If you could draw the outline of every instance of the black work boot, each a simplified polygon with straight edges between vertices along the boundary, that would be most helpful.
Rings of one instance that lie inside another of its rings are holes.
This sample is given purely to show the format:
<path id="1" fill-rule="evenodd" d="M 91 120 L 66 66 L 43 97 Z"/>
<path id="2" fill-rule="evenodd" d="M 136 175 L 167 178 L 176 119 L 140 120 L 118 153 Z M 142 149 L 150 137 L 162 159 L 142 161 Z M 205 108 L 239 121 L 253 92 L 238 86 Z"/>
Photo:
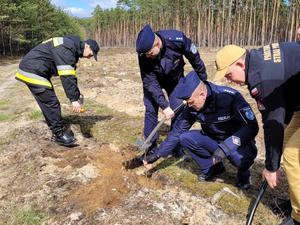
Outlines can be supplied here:
<path id="1" fill-rule="evenodd" d="M 60 145 L 69 147 L 74 145 L 74 144 L 77 140 L 76 138 L 67 134 L 63 132 L 59 132 L 57 133 L 52 135 L 51 141 L 55 141 L 56 143 Z"/>
<path id="2" fill-rule="evenodd" d="M 218 163 L 210 167 L 209 171 L 205 174 L 206 173 L 203 173 L 198 176 L 198 180 L 202 182 L 203 181 L 210 181 L 214 180 L 215 177 L 220 175 L 224 173 L 225 171 L 226 173 L 226 169 L 222 162 Z"/>
<path id="3" fill-rule="evenodd" d="M 250 188 L 250 182 L 249 181 L 245 182 L 239 181 L 236 186 L 238 188 L 242 190 L 249 190 Z"/>

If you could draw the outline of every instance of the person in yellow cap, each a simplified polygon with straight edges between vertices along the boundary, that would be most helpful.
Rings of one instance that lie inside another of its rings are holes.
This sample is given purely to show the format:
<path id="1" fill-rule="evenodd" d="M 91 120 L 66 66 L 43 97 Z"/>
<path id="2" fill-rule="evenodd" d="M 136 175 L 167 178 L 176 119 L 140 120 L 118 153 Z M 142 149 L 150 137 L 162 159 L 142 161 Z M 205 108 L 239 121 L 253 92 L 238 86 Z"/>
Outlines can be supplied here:
<path id="1" fill-rule="evenodd" d="M 279 183 L 281 178 L 279 171 L 281 155 L 283 154 L 283 162 L 289 186 L 289 191 L 292 207 L 292 215 L 281 225 L 294 224 L 300 224 L 300 138 L 300 119 L 299 115 L 300 97 L 300 91 L 299 87 L 300 81 L 300 44 L 289 42 L 271 44 L 258 49 L 253 49 L 249 51 L 243 48 L 233 45 L 226 46 L 217 53 L 216 62 L 217 72 L 214 79 L 216 81 L 225 77 L 229 83 L 233 82 L 242 85 L 247 85 L 251 96 L 256 100 L 258 108 L 262 115 L 266 153 L 265 168 L 263 171 L 263 179 L 267 180 L 268 184 L 271 188 L 275 188 Z M 296 125 L 299 129 L 293 129 Z M 285 138 L 286 144 L 283 143 Z"/>

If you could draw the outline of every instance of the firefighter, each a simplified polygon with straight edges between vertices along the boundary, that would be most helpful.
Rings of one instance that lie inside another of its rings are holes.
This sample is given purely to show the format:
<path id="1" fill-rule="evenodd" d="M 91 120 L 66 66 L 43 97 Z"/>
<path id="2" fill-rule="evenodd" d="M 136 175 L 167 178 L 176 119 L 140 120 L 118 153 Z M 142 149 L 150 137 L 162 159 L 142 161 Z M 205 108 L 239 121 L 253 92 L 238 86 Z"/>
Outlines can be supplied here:
<path id="1" fill-rule="evenodd" d="M 136 50 L 138 54 L 138 58 L 143 87 L 145 111 L 144 128 L 144 138 L 146 139 L 158 123 L 158 109 L 161 108 L 167 119 L 171 119 L 171 127 L 172 127 L 181 111 L 174 115 L 174 109 L 183 102 L 179 99 L 175 95 L 179 79 L 184 77 L 184 66 L 185 64 L 183 56 L 187 58 L 200 78 L 203 80 L 207 79 L 206 69 L 204 64 L 200 57 L 198 50 L 191 40 L 185 36 L 183 32 L 175 30 L 163 30 L 154 32 L 148 24 L 139 33 L 136 43 Z M 182 157 L 184 152 L 180 146 L 177 146 L 173 153 L 178 157 Z M 149 151 L 156 147 L 157 133 L 156 133 L 151 140 L 152 146 L 149 147 Z M 164 94 L 163 88 L 168 96 L 168 100 Z"/>
<path id="2" fill-rule="evenodd" d="M 93 55 L 96 61 L 99 47 L 95 40 L 89 39 L 85 41 L 80 41 L 80 37 L 68 34 L 62 37 L 57 37 L 49 39 L 38 45 L 29 52 L 25 56 L 19 64 L 19 68 L 16 75 L 16 79 L 26 84 L 40 107 L 45 118 L 47 124 L 52 132 L 52 136 L 51 140 L 56 142 L 60 145 L 71 146 L 76 142 L 76 138 L 67 134 L 63 130 L 60 103 L 54 91 L 50 78 L 53 76 L 59 76 L 66 94 L 73 106 L 73 112 L 80 113 L 81 109 L 82 100 L 80 101 L 81 94 L 77 84 L 76 67 L 79 58 L 91 58 Z"/>
<path id="3" fill-rule="evenodd" d="M 266 154 L 265 167 L 262 174 L 263 178 L 267 180 L 268 184 L 271 188 L 275 188 L 280 182 L 281 177 L 279 171 L 281 157 L 283 154 L 283 162 L 289 186 L 289 190 L 292 207 L 292 215 L 281 225 L 296 224 L 300 224 L 300 141 L 300 131 L 299 127 L 300 121 L 299 111 L 300 101 L 299 97 L 300 93 L 299 87 L 300 81 L 300 65 L 299 61 L 300 55 L 300 46 L 298 43 L 286 42 L 281 43 L 274 43 L 258 49 L 247 50 L 243 48 L 233 45 L 226 46 L 219 51 L 216 58 L 217 72 L 214 80 L 219 80 L 225 77 L 229 83 L 233 82 L 242 85 L 247 85 L 251 96 L 256 100 L 258 108 L 262 116 Z M 299 129 L 294 129 L 296 125 Z"/>
<path id="4" fill-rule="evenodd" d="M 161 157 L 166 158 L 173 147 L 180 142 L 183 147 L 192 157 L 203 171 L 198 177 L 198 181 L 210 181 L 227 170 L 222 162 L 227 159 L 238 169 L 237 174 L 237 187 L 241 189 L 246 190 L 250 188 L 250 168 L 257 154 L 257 150 L 254 139 L 258 132 L 258 124 L 254 114 L 250 106 L 239 92 L 228 87 L 218 86 L 206 81 L 201 81 L 195 71 L 191 71 L 183 80 L 178 89 L 176 96 L 177 98 L 186 100 L 188 105 L 183 111 L 171 132 L 160 146 L 158 150 L 149 154 L 143 162 L 148 169 L 152 167 L 151 164 Z M 201 125 L 201 130 L 189 130 L 197 120 Z"/>

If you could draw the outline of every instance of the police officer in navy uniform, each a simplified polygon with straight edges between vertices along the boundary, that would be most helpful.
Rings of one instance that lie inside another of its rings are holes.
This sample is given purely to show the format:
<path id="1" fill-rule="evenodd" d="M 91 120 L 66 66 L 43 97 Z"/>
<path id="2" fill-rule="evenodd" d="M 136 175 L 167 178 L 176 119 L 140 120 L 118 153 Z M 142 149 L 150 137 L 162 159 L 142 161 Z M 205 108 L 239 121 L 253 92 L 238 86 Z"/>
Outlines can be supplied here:
<path id="1" fill-rule="evenodd" d="M 258 108 L 262 116 L 266 154 L 265 167 L 262 173 L 263 179 L 267 180 L 268 184 L 271 188 L 275 188 L 280 183 L 281 177 L 279 169 L 282 156 L 287 179 L 289 186 L 289 192 L 292 208 L 292 215 L 280 224 L 285 225 L 291 225 L 300 224 L 300 128 L 300 113 L 299 109 L 300 103 L 299 92 L 300 76 L 300 44 L 292 42 L 283 42 L 270 44 L 258 49 L 251 49 L 250 51 L 235 45 L 227 45 L 218 52 L 216 60 L 217 70 L 215 80 L 219 80 L 225 77 L 229 83 L 236 83 L 242 85 L 247 85 L 251 96 L 256 100 Z"/>
<path id="2" fill-rule="evenodd" d="M 165 158 L 178 142 L 183 146 L 201 168 L 202 172 L 198 177 L 198 181 L 210 181 L 226 171 L 223 162 L 226 158 L 238 169 L 237 176 L 238 180 L 237 187 L 241 189 L 250 189 L 250 184 L 249 180 L 250 174 L 250 168 L 257 154 L 257 150 L 254 139 L 258 132 L 258 124 L 254 114 L 250 106 L 239 92 L 231 88 L 222 86 L 218 86 L 206 81 L 201 81 L 195 71 L 191 71 L 183 80 L 179 86 L 176 96 L 180 99 L 186 99 L 188 106 L 183 111 L 173 129 L 155 153 L 148 155 L 144 161 L 144 165 L 149 169 L 152 163 L 161 157 Z M 189 130 L 196 121 L 200 122 L 202 130 Z"/>
<path id="3" fill-rule="evenodd" d="M 53 76 L 59 76 L 66 94 L 73 106 L 73 112 L 77 113 L 81 112 L 82 96 L 77 85 L 76 66 L 79 58 L 91 58 L 93 55 L 96 61 L 99 47 L 96 41 L 89 39 L 85 41 L 80 41 L 80 37 L 68 34 L 64 36 L 52 38 L 38 45 L 29 52 L 20 62 L 18 71 L 16 75 L 16 79 L 26 84 L 35 98 L 41 109 L 45 118 L 47 124 L 52 132 L 52 141 L 56 141 L 60 145 L 71 146 L 76 142 L 76 138 L 63 132 L 63 127 L 61 113 L 60 103 L 54 91 L 50 78 Z"/>
<path id="4" fill-rule="evenodd" d="M 161 108 L 167 119 L 171 119 L 171 128 L 181 111 L 174 115 L 174 109 L 183 102 L 179 99 L 175 95 L 180 78 L 184 77 L 184 67 L 185 63 L 183 57 L 184 55 L 189 61 L 200 78 L 200 79 L 205 80 L 207 79 L 206 69 L 197 49 L 190 39 L 185 36 L 181 31 L 173 30 L 165 30 L 154 32 L 149 25 L 146 25 L 140 32 L 137 39 L 136 46 L 143 85 L 145 111 L 144 132 L 144 138 L 146 139 L 158 123 L 158 109 Z M 157 134 L 155 134 L 151 141 L 152 145 L 149 150 L 156 147 Z M 177 146 L 177 153 L 178 157 L 181 157 L 183 153 L 181 148 Z M 162 89 L 164 89 L 168 95 L 168 99 L 166 98 Z"/>

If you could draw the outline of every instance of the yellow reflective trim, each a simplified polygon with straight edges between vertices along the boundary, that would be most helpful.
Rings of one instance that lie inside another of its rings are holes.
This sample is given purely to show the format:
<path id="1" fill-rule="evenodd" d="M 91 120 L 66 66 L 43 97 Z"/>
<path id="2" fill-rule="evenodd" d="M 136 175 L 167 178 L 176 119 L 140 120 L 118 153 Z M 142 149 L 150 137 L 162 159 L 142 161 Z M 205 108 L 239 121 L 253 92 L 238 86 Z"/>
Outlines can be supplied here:
<path id="1" fill-rule="evenodd" d="M 25 82 L 38 85 L 47 86 L 52 88 L 52 86 L 50 82 L 48 82 L 36 79 L 26 77 L 17 72 L 16 77 L 20 79 L 21 80 L 25 81 Z"/>
<path id="2" fill-rule="evenodd" d="M 67 75 L 75 75 L 76 77 L 76 73 L 75 70 L 60 70 L 62 71 L 58 71 L 58 75 L 60 76 Z"/>
<path id="3" fill-rule="evenodd" d="M 59 41 L 58 37 L 54 37 L 56 38 L 53 38 L 53 43 L 54 47 L 57 47 L 59 45 Z"/>
<path id="4" fill-rule="evenodd" d="M 44 44 L 48 42 L 53 40 L 53 38 L 50 38 L 50 39 L 43 41 L 42 44 Z"/>

